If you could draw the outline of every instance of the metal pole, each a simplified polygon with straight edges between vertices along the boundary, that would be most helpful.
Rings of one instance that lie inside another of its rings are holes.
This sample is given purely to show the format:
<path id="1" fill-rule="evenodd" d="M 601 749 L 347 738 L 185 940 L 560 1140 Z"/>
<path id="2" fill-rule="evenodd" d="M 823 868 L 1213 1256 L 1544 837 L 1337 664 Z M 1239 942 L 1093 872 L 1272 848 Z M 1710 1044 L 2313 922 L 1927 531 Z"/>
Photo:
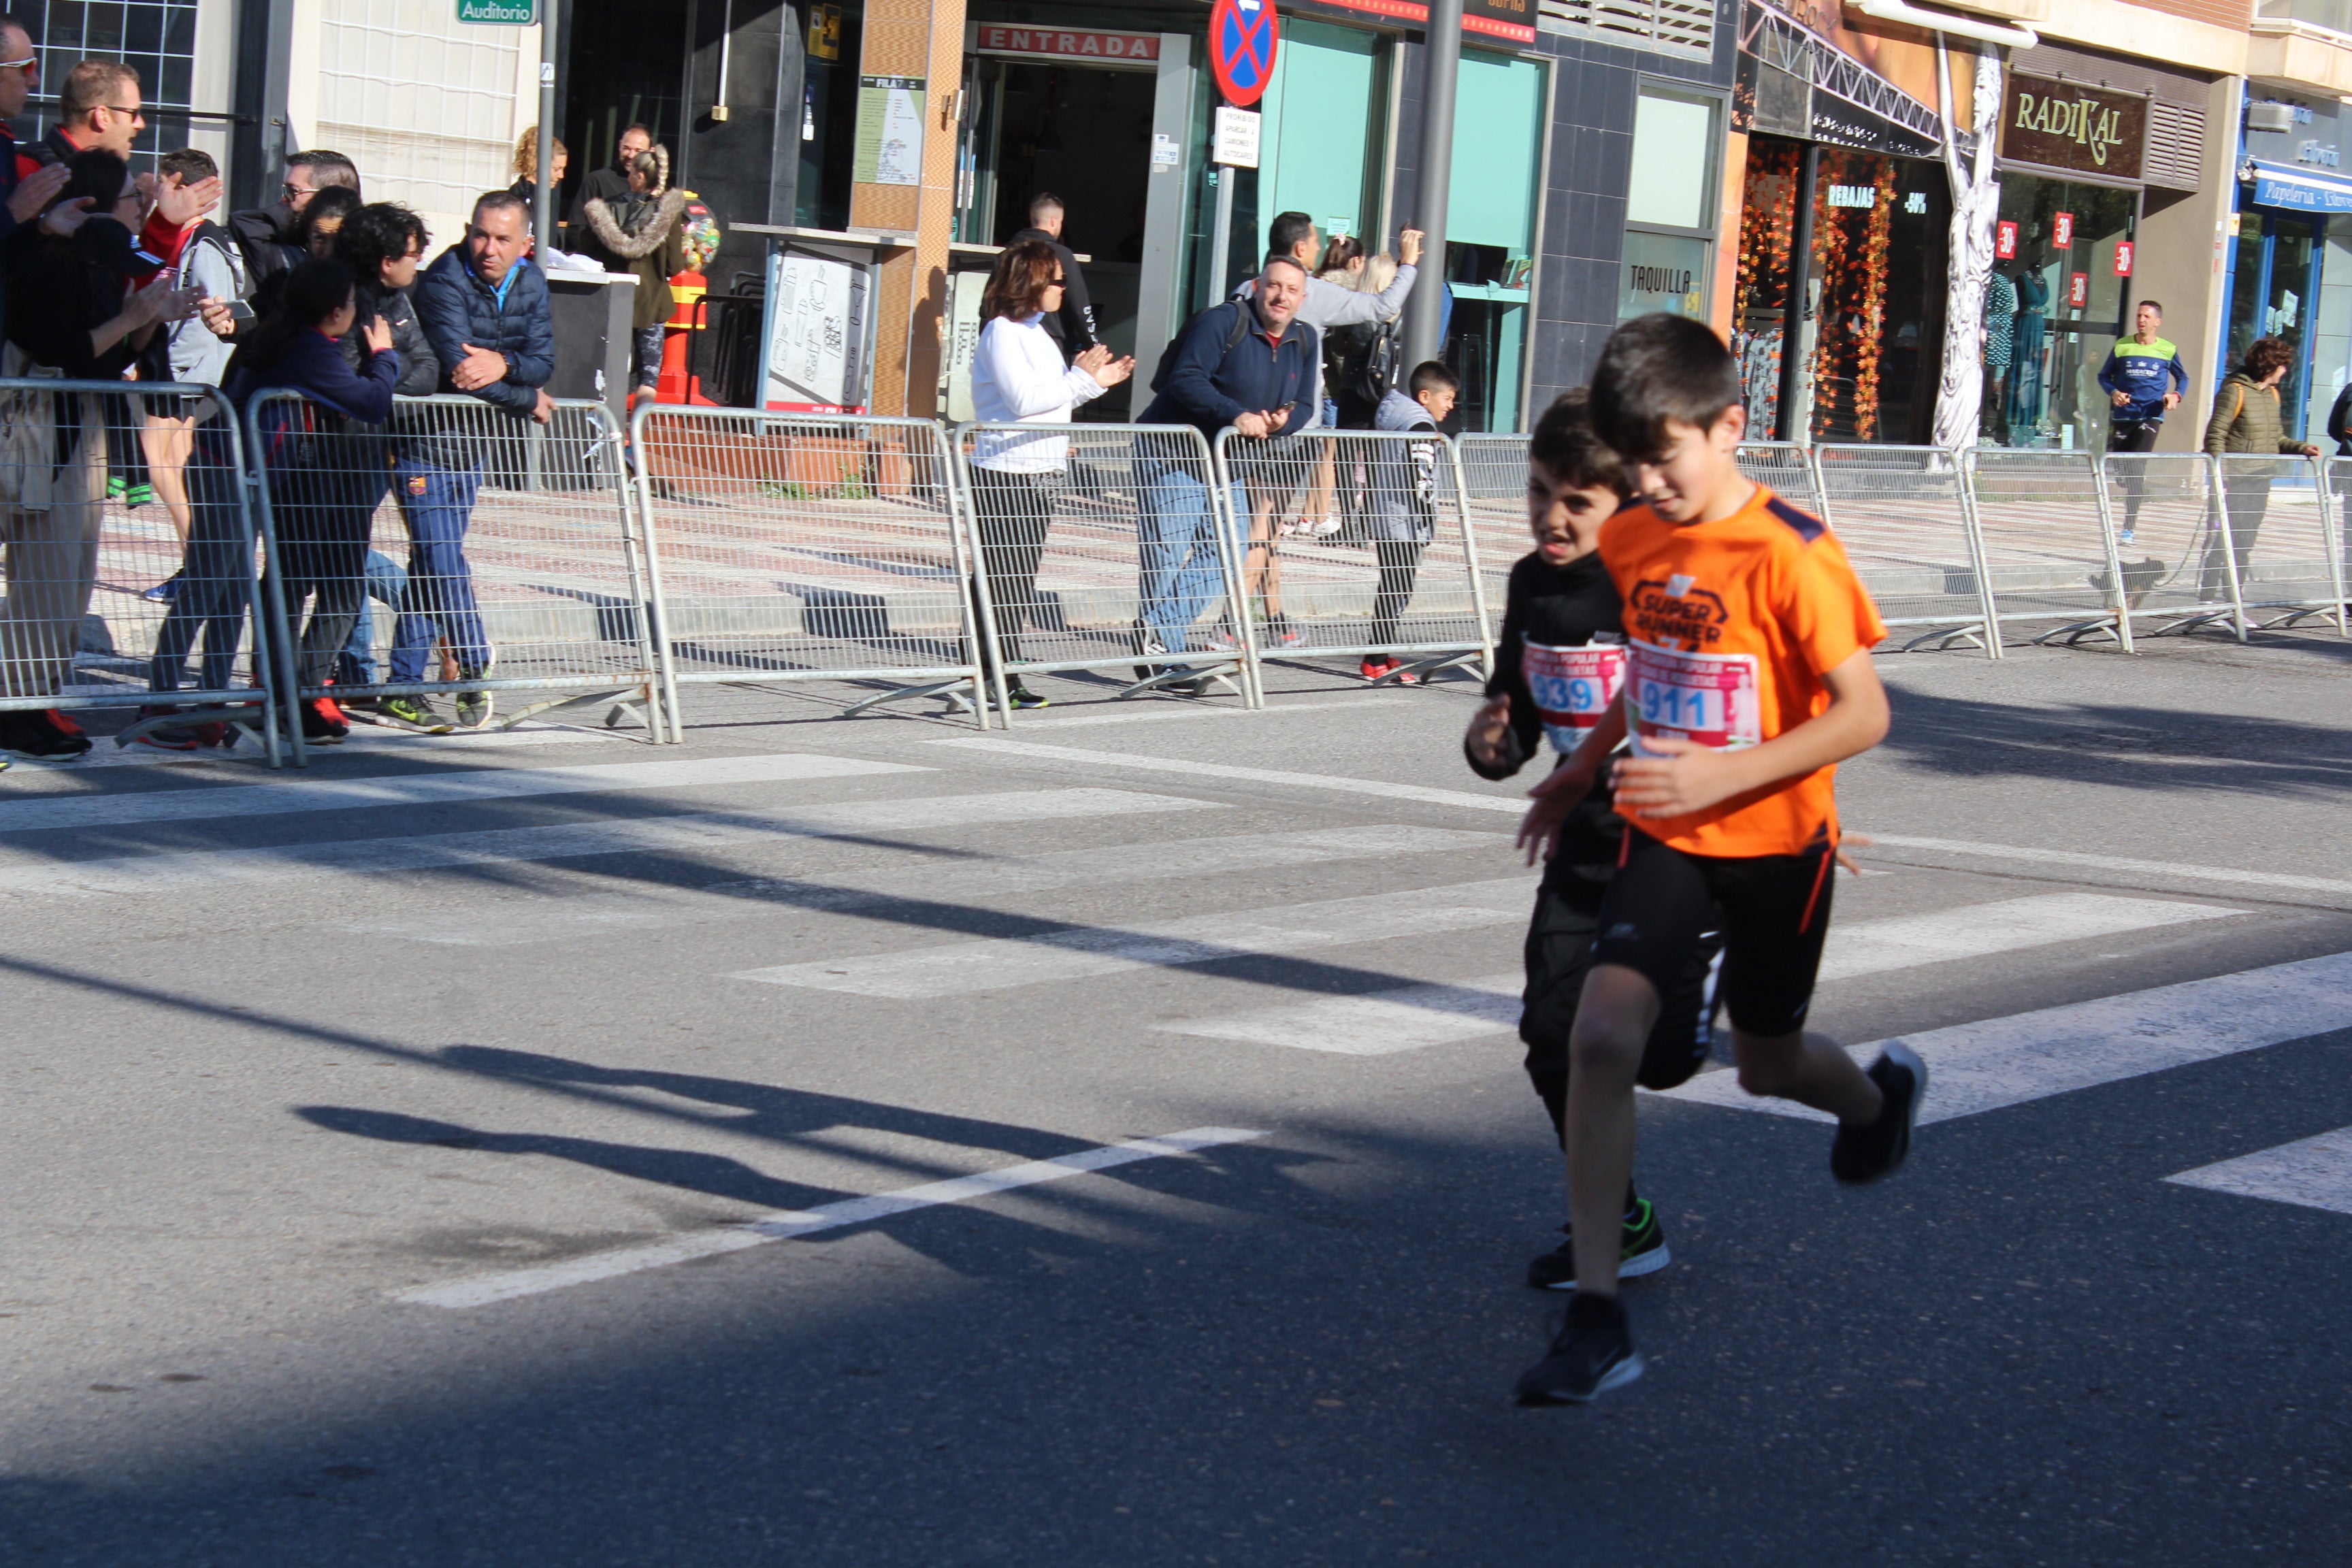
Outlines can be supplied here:
<path id="1" fill-rule="evenodd" d="M 539 104 L 537 163 L 534 209 L 532 216 L 534 239 L 539 248 L 554 249 L 554 200 L 552 171 L 558 48 L 557 0 L 538 0 L 542 48 L 539 78 Z"/>
<path id="2" fill-rule="evenodd" d="M 1409 366 L 1441 356 L 1440 326 L 1447 252 L 1446 235 L 1463 9 L 1462 0 L 1431 0 L 1423 55 L 1425 69 L 1423 94 L 1417 218 L 1425 237 L 1422 276 L 1408 297 L 1404 316 L 1404 363 Z"/>
<path id="3" fill-rule="evenodd" d="M 1213 304 L 1224 300 L 1233 281 L 1229 277 L 1230 249 L 1234 177 L 1233 166 L 1213 165 L 1213 175 L 1217 187 L 1214 226 L 1212 239 L 1211 288 L 1207 303 Z"/>

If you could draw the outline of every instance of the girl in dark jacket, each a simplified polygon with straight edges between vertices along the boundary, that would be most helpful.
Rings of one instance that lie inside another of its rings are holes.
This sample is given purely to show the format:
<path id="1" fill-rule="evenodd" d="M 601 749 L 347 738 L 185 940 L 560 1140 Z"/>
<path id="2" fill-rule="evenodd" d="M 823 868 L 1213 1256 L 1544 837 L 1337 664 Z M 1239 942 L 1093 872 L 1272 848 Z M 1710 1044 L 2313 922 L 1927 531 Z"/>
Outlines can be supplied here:
<path id="1" fill-rule="evenodd" d="M 375 316 L 361 330 L 366 358 L 357 374 L 344 360 L 339 342 L 355 325 L 357 303 L 352 270 L 340 260 L 313 258 L 289 272 L 278 311 L 244 338 L 226 374 L 225 392 L 241 408 L 263 394 L 284 389 L 304 400 L 269 399 L 249 424 L 257 447 L 247 458 L 266 475 L 279 558 L 277 564 L 290 626 L 300 626 L 302 600 L 315 595 L 316 605 L 299 637 L 299 682 L 305 689 L 323 688 L 337 653 L 350 637 L 364 593 L 363 564 L 374 511 L 390 484 L 381 440 L 352 439 L 352 425 L 382 426 L 389 418 L 402 366 L 390 327 Z M 348 727 L 332 700 L 320 694 L 304 701 L 301 717 L 305 738 L 315 744 L 341 741 Z"/>

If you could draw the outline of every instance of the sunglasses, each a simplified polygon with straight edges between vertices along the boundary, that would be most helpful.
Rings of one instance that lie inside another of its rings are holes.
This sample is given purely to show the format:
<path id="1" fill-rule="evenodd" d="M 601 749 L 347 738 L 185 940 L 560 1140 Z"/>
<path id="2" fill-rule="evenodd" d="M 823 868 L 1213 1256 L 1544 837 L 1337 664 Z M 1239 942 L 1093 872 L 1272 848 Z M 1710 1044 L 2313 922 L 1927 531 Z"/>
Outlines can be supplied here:
<path id="1" fill-rule="evenodd" d="M 19 69 L 31 74 L 37 68 L 38 56 L 29 56 L 16 60 L 0 61 L 0 69 Z"/>

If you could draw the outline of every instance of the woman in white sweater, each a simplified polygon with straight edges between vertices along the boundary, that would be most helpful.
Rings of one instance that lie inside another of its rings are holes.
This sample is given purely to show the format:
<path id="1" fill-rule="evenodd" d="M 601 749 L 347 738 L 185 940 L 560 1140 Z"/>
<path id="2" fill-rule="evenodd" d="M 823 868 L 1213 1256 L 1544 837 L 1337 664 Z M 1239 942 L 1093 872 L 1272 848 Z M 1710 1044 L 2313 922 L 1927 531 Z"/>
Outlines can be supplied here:
<path id="1" fill-rule="evenodd" d="M 1055 250 L 1040 240 L 1012 245 L 1001 254 L 982 297 L 983 327 L 974 358 L 971 388 L 975 415 L 981 422 L 1067 426 L 1073 408 L 1127 379 L 1134 368 L 1132 357 L 1114 361 L 1108 347 L 1097 343 L 1066 365 L 1059 347 L 1041 323 L 1062 305 L 1065 284 Z M 976 433 L 972 447 L 973 503 L 999 647 L 994 652 L 983 647 L 980 663 L 992 673 L 995 659 L 1019 660 L 1018 630 L 1037 613 L 1035 578 L 1049 521 L 1051 493 L 1066 468 L 1068 439 L 1061 434 L 1000 431 Z M 1028 690 L 1015 675 L 1008 684 L 1008 697 L 1016 708 L 1044 708 L 1046 700 Z"/>

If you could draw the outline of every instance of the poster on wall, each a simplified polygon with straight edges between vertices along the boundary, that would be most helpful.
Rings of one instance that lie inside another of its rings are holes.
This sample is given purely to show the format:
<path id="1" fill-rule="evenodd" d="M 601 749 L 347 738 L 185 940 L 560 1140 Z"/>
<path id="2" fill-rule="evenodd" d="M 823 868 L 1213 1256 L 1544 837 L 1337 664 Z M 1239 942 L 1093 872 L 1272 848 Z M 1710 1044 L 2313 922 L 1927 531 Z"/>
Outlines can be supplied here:
<path id="1" fill-rule="evenodd" d="M 860 76 L 852 180 L 860 183 L 912 186 L 920 184 L 923 149 L 925 82 L 920 77 Z"/>
<path id="2" fill-rule="evenodd" d="M 761 406 L 771 411 L 828 414 L 859 414 L 866 411 L 866 348 L 867 327 L 868 273 L 866 262 L 794 247 L 770 258 Z"/>

